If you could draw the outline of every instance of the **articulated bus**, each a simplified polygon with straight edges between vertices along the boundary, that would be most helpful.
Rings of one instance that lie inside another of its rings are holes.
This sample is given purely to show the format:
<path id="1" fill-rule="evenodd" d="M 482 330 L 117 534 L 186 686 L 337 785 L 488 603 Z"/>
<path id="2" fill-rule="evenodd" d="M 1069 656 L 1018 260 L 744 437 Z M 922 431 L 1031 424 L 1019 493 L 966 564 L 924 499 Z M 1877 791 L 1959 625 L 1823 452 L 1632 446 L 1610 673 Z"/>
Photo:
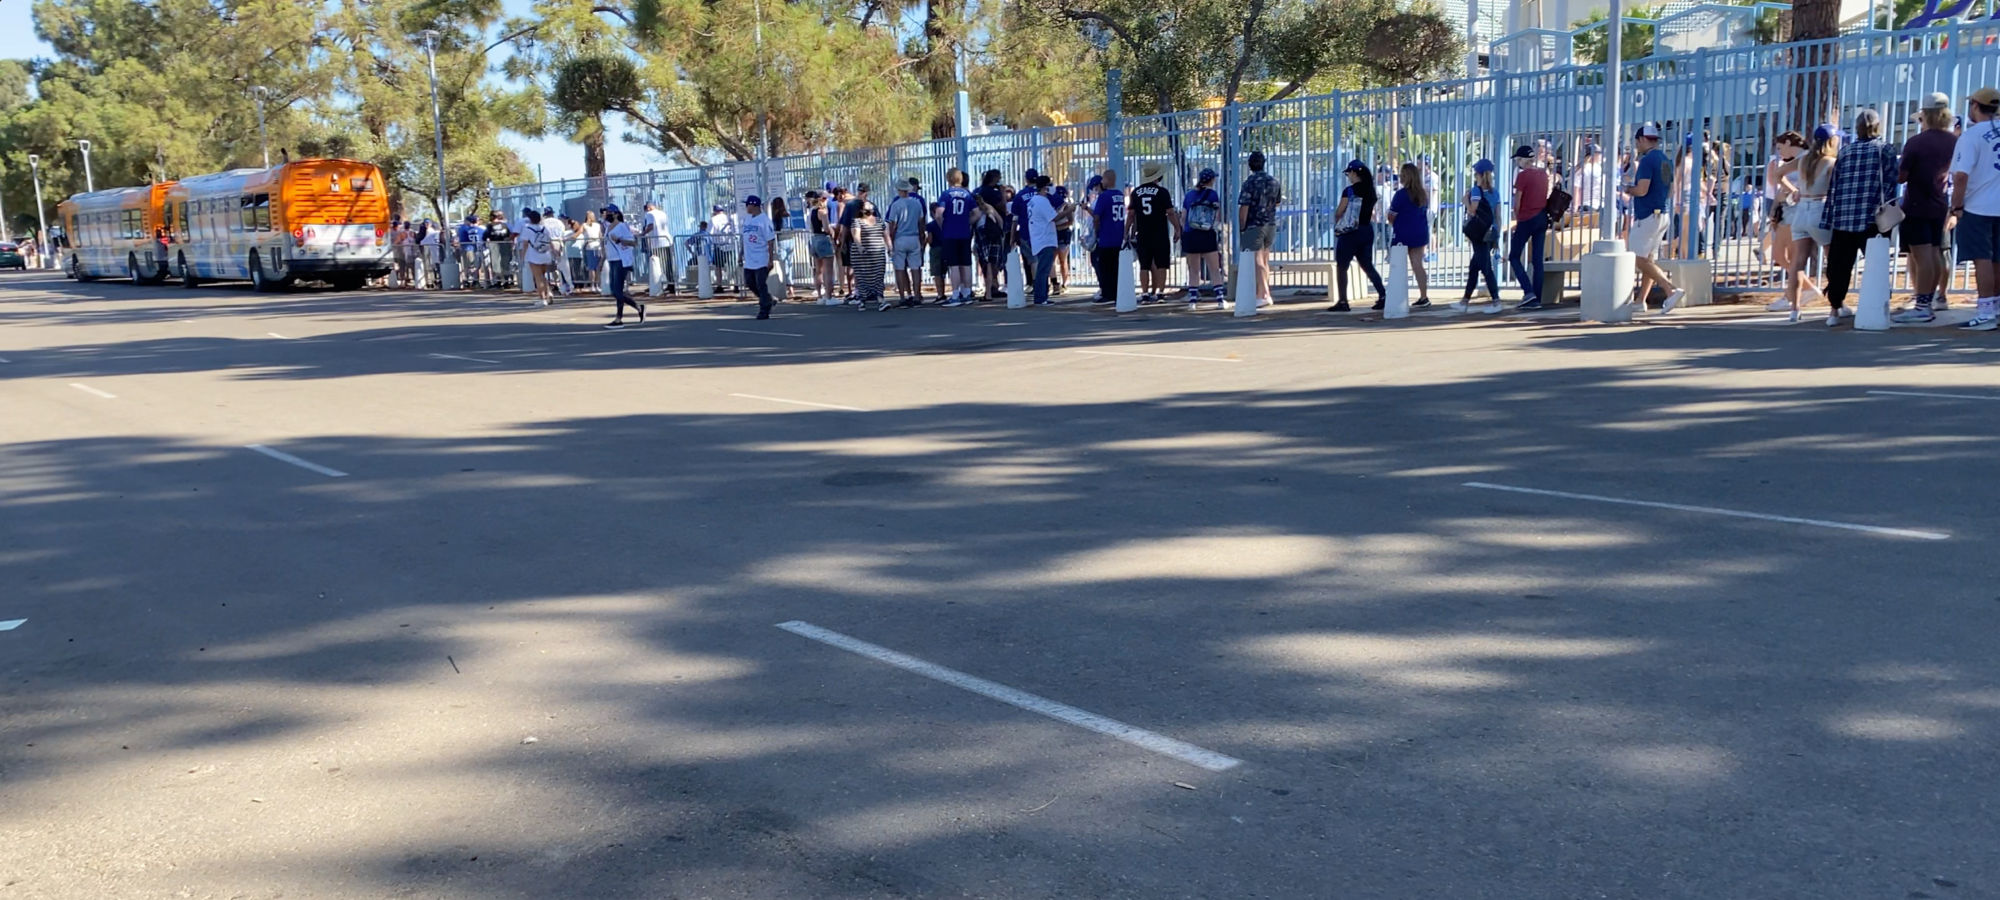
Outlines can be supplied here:
<path id="1" fill-rule="evenodd" d="M 247 279 L 260 291 L 279 289 L 300 278 L 321 279 L 344 291 L 358 288 L 368 278 L 386 275 L 392 267 L 387 191 L 377 166 L 344 159 L 305 159 L 263 169 L 242 169 L 178 180 L 165 194 L 164 212 L 171 252 L 167 270 L 190 288 L 207 279 Z"/>
<path id="2" fill-rule="evenodd" d="M 70 240 L 63 266 L 69 277 L 82 281 L 109 276 L 127 276 L 137 283 L 158 283 L 166 277 L 166 252 L 162 237 L 161 200 L 174 184 L 170 182 L 147 186 L 111 189 L 74 195 L 58 205 L 57 215 Z"/>

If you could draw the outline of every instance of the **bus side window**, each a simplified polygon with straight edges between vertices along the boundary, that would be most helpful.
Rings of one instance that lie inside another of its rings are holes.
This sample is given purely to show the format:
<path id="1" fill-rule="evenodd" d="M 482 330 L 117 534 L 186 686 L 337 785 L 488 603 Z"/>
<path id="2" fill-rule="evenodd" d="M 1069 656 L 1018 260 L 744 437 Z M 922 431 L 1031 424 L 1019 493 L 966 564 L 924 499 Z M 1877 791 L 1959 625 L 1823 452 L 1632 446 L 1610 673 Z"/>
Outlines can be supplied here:
<path id="1" fill-rule="evenodd" d="M 249 195 L 242 195 L 239 199 L 239 216 L 236 230 L 242 232 L 251 231 L 255 228 L 253 207 L 254 201 L 253 197 Z"/>
<path id="2" fill-rule="evenodd" d="M 256 226 L 256 230 L 260 232 L 272 232 L 272 221 L 268 194 L 258 194 L 255 198 L 255 204 L 254 209 Z"/>

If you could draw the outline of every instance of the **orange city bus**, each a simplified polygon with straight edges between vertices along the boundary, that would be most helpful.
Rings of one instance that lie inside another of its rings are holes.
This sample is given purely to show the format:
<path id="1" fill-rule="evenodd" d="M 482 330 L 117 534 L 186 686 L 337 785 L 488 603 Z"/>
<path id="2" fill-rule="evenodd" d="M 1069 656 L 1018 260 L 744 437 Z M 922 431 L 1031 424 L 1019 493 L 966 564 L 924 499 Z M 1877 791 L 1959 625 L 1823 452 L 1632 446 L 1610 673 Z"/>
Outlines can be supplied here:
<path id="1" fill-rule="evenodd" d="M 64 254 L 64 269 L 69 277 L 83 281 L 110 276 L 125 276 L 137 283 L 157 283 L 166 277 L 166 251 L 162 241 L 162 200 L 173 185 L 171 181 L 144 186 L 111 189 L 74 195 L 58 204 L 57 215 L 70 239 Z"/>
<path id="2" fill-rule="evenodd" d="M 207 279 L 246 279 L 259 290 L 275 290 L 303 277 L 325 281 L 340 289 L 356 289 L 368 278 L 386 275 L 392 267 L 387 191 L 378 168 L 370 163 L 341 159 L 304 159 L 262 169 L 251 168 L 181 179 L 167 192 L 163 209 L 171 251 L 166 270 L 190 288 Z"/>

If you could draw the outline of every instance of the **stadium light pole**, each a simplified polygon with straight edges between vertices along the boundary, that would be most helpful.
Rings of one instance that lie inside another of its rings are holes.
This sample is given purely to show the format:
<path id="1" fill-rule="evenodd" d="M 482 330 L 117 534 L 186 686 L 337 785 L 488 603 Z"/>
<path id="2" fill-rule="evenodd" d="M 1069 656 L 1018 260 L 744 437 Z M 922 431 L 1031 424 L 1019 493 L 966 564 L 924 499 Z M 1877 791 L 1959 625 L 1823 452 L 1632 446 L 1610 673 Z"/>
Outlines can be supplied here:
<path id="1" fill-rule="evenodd" d="M 94 181 L 91 171 L 90 160 L 91 142 L 86 139 L 77 141 L 81 153 L 86 174 L 86 192 L 94 192 Z"/>
<path id="2" fill-rule="evenodd" d="M 250 91 L 255 100 L 263 165 L 266 169 L 270 167 L 264 103 L 269 90 L 262 86 L 253 86 Z"/>
<path id="3" fill-rule="evenodd" d="M 437 202 L 441 229 L 450 227 L 446 187 L 445 154 L 438 94 L 435 61 L 435 45 L 440 33 L 436 30 L 426 29 L 420 33 L 424 44 L 429 72 L 434 131 L 436 160 L 439 171 Z M 439 242 L 442 257 L 439 268 L 440 288 L 455 289 L 457 278 L 456 254 L 450 250 L 442 236 Z"/>
<path id="4" fill-rule="evenodd" d="M 30 153 L 28 157 L 31 168 L 32 182 L 36 201 L 39 230 L 37 242 L 39 246 L 39 260 L 45 268 L 51 255 L 52 247 L 49 241 L 48 231 L 39 181 L 39 155 Z"/>

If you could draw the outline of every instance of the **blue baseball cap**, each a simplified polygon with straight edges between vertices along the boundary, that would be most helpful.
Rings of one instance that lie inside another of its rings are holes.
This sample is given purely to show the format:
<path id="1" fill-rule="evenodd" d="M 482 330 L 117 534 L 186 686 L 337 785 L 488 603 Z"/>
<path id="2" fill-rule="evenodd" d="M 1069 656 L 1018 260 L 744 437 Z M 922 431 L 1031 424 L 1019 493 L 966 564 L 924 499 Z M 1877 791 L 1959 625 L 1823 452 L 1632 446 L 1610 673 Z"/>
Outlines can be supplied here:
<path id="1" fill-rule="evenodd" d="M 717 204 L 712 206 L 712 212 L 717 213 L 725 212 L 725 207 L 719 204 Z"/>
<path id="2" fill-rule="evenodd" d="M 1039 177 L 1039 173 L 1035 168 L 1031 167 L 1024 172 L 1024 181 L 1031 183 L 1036 181 Z"/>
<path id="3" fill-rule="evenodd" d="M 1472 165 L 1472 170 L 1476 173 L 1491 173 L 1495 171 L 1495 165 L 1490 159 L 1480 159 Z"/>
<path id="4" fill-rule="evenodd" d="M 1345 171 L 1368 171 L 1368 166 L 1362 161 L 1358 159 L 1351 159 L 1344 168 Z"/>
<path id="5" fill-rule="evenodd" d="M 830 192 L 840 189 L 840 185 L 836 182 L 832 181 L 828 181 L 824 183 L 823 188 L 825 191 Z"/>
<path id="6" fill-rule="evenodd" d="M 1098 188 L 1102 186 L 1103 182 L 1103 176 L 1094 174 L 1089 178 L 1086 186 L 1086 190 Z"/>
<path id="7" fill-rule="evenodd" d="M 622 215 L 622 210 L 615 204 L 610 204 L 603 208 L 603 212 Z"/>
<path id="8" fill-rule="evenodd" d="M 1198 172 L 1197 181 L 1200 182 L 1210 181 L 1218 177 L 1218 173 L 1214 169 L 1205 167 Z"/>
<path id="9" fill-rule="evenodd" d="M 746 206 L 762 206 L 762 200 L 758 195 L 752 194 L 744 198 L 743 203 Z"/>
<path id="10" fill-rule="evenodd" d="M 1816 142 L 1841 137 L 1841 131 L 1838 126 L 1830 124 L 1821 124 L 1814 129 L 1813 138 Z"/>

